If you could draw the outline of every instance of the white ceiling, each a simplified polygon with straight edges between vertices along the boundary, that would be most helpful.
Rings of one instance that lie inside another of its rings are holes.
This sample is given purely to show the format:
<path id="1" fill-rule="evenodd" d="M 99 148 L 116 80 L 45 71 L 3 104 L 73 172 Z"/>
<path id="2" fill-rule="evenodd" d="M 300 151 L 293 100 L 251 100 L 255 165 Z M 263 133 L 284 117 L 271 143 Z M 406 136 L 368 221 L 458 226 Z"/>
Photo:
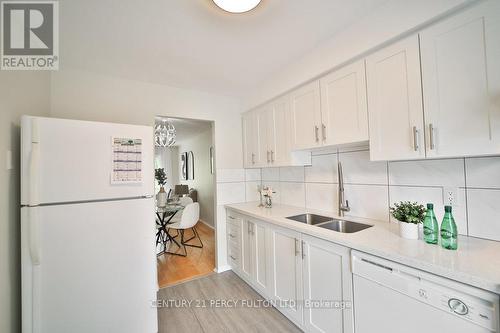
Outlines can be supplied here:
<path id="1" fill-rule="evenodd" d="M 176 130 L 176 145 L 187 139 L 191 139 L 197 135 L 211 129 L 212 124 L 210 121 L 196 120 L 190 119 L 170 118 L 158 117 L 156 119 L 156 123 L 166 120 L 173 124 Z"/>
<path id="2" fill-rule="evenodd" d="M 60 0 L 60 30 L 61 68 L 76 68 L 141 81 L 163 84 L 233 96 L 243 96 L 272 74 L 298 58 L 351 23 L 361 19 L 376 7 L 388 0 L 265 0 L 253 11 L 242 14 L 229 14 L 217 8 L 211 0 Z"/>

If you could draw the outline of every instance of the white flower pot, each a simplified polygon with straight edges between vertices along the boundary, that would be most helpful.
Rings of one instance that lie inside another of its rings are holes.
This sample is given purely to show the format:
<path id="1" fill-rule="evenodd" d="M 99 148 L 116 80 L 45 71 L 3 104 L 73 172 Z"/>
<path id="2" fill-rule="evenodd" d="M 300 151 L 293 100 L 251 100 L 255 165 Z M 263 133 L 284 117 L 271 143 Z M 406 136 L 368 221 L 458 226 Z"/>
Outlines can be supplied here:
<path id="1" fill-rule="evenodd" d="M 399 225 L 400 236 L 403 238 L 407 239 L 411 239 L 418 240 L 419 238 L 419 225 L 417 224 L 409 223 L 398 221 Z"/>
<path id="2" fill-rule="evenodd" d="M 156 197 L 157 201 L 157 206 L 161 208 L 162 208 L 166 207 L 167 201 L 167 194 L 164 189 L 163 186 L 159 192 Z"/>

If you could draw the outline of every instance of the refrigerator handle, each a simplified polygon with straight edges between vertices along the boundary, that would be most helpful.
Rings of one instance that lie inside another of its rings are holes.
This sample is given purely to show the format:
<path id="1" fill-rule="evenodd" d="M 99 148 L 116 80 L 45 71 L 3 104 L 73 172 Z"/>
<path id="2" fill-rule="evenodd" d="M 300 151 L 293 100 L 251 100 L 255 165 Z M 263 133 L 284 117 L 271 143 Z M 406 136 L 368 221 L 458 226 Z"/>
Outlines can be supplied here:
<path id="1" fill-rule="evenodd" d="M 31 149 L 30 163 L 29 168 L 29 198 L 28 198 L 30 206 L 35 206 L 39 205 L 38 189 L 39 181 L 39 164 L 40 156 L 39 143 L 38 122 L 36 118 L 32 119 L 31 136 L 32 140 Z"/>
<path id="2" fill-rule="evenodd" d="M 31 260 L 33 265 L 40 265 L 40 241 L 39 218 L 39 207 L 33 207 L 29 209 L 29 249 Z"/>

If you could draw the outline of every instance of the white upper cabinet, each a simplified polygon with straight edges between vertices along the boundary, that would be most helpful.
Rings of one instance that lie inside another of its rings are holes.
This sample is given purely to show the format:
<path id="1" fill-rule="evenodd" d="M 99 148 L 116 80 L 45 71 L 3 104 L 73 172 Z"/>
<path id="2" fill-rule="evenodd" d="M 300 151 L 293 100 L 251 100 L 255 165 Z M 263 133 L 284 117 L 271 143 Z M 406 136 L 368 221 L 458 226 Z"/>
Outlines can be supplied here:
<path id="1" fill-rule="evenodd" d="M 271 103 L 271 111 L 269 112 L 268 121 L 270 124 L 267 136 L 270 153 L 270 158 L 272 166 L 282 166 L 287 165 L 290 159 L 290 143 L 291 139 L 290 134 L 290 129 L 291 125 L 290 118 L 290 105 L 288 97 L 283 97 Z"/>
<path id="2" fill-rule="evenodd" d="M 319 81 L 315 81 L 292 92 L 290 96 L 292 127 L 292 149 L 296 150 L 313 148 L 321 146 L 321 120 L 320 97 L 320 90 Z"/>
<path id="3" fill-rule="evenodd" d="M 436 24 L 424 30 L 420 33 L 424 106 L 427 135 L 427 157 L 443 157 L 500 154 L 500 3 L 496 1 L 489 1 Z"/>
<path id="4" fill-rule="evenodd" d="M 257 116 L 256 115 L 257 113 L 252 111 L 244 114 L 242 119 L 243 133 L 244 167 L 249 168 L 256 167 L 260 165 L 259 156 L 259 132 Z"/>
<path id="5" fill-rule="evenodd" d="M 370 150 L 371 160 L 421 159 L 425 157 L 421 79 L 420 68 L 419 45 L 418 36 L 414 35 L 389 46 L 367 57 L 366 64 L 370 135 Z"/>
<path id="6" fill-rule="evenodd" d="M 265 166 L 269 164 L 271 160 L 270 155 L 270 150 L 268 142 L 268 139 L 272 138 L 272 124 L 269 120 L 272 111 L 270 107 L 267 105 L 255 111 L 256 115 L 258 131 L 257 130 L 258 135 L 259 149 L 259 156 L 257 166 Z"/>
<path id="7" fill-rule="evenodd" d="M 365 64 L 363 60 L 358 62 L 348 65 L 320 79 L 321 95 L 322 135 L 322 140 L 324 145 L 336 145 L 350 143 L 360 142 L 368 140 L 368 118 L 366 94 Z"/>

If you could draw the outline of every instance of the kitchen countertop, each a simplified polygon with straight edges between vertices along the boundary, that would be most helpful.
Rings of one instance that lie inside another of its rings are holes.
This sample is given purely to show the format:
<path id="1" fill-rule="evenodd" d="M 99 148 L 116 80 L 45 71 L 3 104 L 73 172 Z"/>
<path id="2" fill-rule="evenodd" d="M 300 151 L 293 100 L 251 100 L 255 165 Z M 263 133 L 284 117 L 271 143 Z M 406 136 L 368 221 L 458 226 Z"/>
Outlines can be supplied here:
<path id="1" fill-rule="evenodd" d="M 397 223 L 352 217 L 345 217 L 349 220 L 373 225 L 373 227 L 355 233 L 347 234 L 333 231 L 287 219 L 285 217 L 306 213 L 312 213 L 332 217 L 339 217 L 334 213 L 276 204 L 271 208 L 258 207 L 258 203 L 254 202 L 245 203 L 225 205 L 225 207 L 239 213 L 277 225 L 295 230 L 299 232 L 320 238 L 357 250 L 377 256 L 473 286 L 496 293 L 500 295 L 500 243 L 466 236 L 459 236 L 457 251 L 446 250 L 437 245 L 426 244 L 423 240 L 409 240 L 399 237 Z"/>

